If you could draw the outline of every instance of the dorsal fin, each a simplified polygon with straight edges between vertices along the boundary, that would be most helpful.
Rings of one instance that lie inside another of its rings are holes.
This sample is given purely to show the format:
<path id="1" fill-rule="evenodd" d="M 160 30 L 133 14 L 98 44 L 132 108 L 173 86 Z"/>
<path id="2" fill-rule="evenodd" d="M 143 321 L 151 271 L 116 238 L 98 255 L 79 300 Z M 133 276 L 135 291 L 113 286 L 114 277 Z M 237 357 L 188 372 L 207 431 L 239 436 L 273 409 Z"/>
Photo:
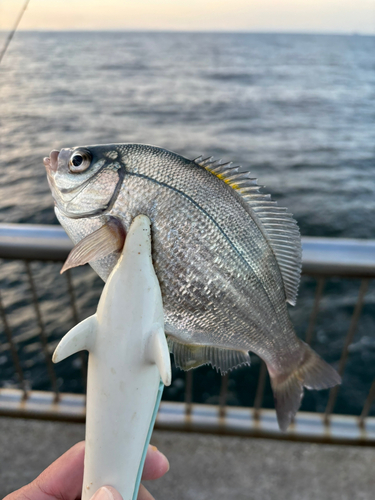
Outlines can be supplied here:
<path id="1" fill-rule="evenodd" d="M 250 177 L 250 172 L 240 167 L 233 166 L 232 163 L 224 163 L 220 160 L 215 160 L 211 157 L 204 160 L 200 157 L 193 161 L 227 184 L 238 193 L 256 215 L 274 253 L 282 275 L 287 302 L 295 306 L 297 296 L 302 264 L 302 254 L 300 233 L 297 223 L 284 207 L 278 207 L 276 202 L 271 200 L 271 195 L 260 193 L 260 188 L 264 187 L 257 184 L 257 179 Z"/>

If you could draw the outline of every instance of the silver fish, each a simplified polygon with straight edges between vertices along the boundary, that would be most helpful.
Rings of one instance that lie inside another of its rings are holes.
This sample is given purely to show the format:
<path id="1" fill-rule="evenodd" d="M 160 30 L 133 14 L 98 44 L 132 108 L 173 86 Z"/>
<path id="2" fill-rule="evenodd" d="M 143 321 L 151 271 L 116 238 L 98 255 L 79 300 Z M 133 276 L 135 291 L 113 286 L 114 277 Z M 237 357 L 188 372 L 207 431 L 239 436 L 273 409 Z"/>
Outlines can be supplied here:
<path id="1" fill-rule="evenodd" d="M 291 215 L 260 191 L 256 180 L 243 168 L 201 157 L 193 161 L 161 148 L 138 144 L 112 144 L 70 148 L 52 152 L 44 161 L 58 219 L 76 245 L 64 266 L 63 270 L 88 262 L 105 281 L 117 260 L 132 220 L 139 214 L 147 215 L 152 222 L 153 262 L 162 289 L 165 317 L 165 329 L 177 366 L 188 369 L 208 363 L 224 372 L 242 364 L 250 364 L 249 351 L 254 352 L 265 361 L 270 375 L 279 426 L 284 431 L 300 406 L 304 389 L 323 389 L 339 384 L 341 380 L 337 372 L 296 336 L 287 311 L 287 302 L 295 305 L 301 272 L 301 245 L 298 227 Z"/>

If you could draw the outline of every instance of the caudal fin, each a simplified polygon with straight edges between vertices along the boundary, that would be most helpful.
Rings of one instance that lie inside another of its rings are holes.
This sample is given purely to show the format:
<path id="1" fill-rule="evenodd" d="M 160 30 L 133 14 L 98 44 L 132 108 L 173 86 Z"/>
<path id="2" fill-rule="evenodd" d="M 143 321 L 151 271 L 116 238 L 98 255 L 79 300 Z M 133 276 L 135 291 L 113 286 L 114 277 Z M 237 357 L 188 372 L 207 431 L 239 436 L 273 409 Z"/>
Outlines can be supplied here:
<path id="1" fill-rule="evenodd" d="M 301 341 L 301 348 L 302 354 L 300 363 L 293 371 L 284 373 L 274 373 L 270 370 L 271 383 L 273 391 L 278 422 L 281 430 L 285 431 L 290 424 L 292 419 L 298 410 L 300 406 L 303 395 L 304 387 L 317 390 L 329 388 L 341 383 L 341 376 L 315 352 L 308 345 Z"/>

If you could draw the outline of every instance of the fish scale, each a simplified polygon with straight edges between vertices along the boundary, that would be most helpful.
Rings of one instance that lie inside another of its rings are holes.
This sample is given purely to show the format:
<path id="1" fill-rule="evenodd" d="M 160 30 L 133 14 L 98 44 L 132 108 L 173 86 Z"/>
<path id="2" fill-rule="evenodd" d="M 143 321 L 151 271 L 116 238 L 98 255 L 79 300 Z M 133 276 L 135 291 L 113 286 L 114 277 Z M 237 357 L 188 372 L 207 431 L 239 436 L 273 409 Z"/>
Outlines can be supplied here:
<path id="1" fill-rule="evenodd" d="M 187 201 L 185 208 L 177 193 L 170 193 L 168 187 L 161 187 L 145 179 L 133 177 L 129 182 L 130 191 L 134 194 L 131 198 L 120 195 L 112 211 L 113 215 L 122 218 L 126 212 L 132 220 L 139 210 L 150 217 L 153 230 L 153 256 L 156 273 L 159 279 L 164 299 L 165 317 L 167 332 L 175 335 L 186 343 L 197 343 L 204 344 L 211 343 L 214 336 L 216 341 L 220 338 L 222 343 L 221 347 L 255 349 L 256 345 L 251 345 L 251 340 L 244 340 L 243 335 L 248 336 L 249 329 L 254 329 L 252 316 L 256 317 L 256 307 L 251 311 L 249 305 L 246 312 L 239 305 L 247 295 L 246 304 L 259 301 L 259 290 L 257 301 L 247 293 L 255 287 L 248 287 L 247 279 L 249 275 L 255 286 L 257 281 L 240 256 L 234 250 L 232 245 L 212 221 L 207 218 L 198 207 Z M 176 242 L 183 241 L 177 256 L 168 243 L 168 232 L 172 223 L 175 234 Z M 221 300 L 216 304 L 208 300 L 202 286 L 207 279 L 211 279 L 211 295 L 221 295 Z M 146 192 L 149 199 L 160 199 L 157 204 L 157 210 L 148 210 L 149 202 L 142 194 Z M 261 317 L 268 313 L 269 309 L 265 303 L 269 301 L 264 297 L 259 306 L 262 310 Z M 186 268 L 185 281 L 181 282 L 175 270 Z M 173 299 L 179 295 L 181 289 L 185 289 L 184 301 L 176 304 Z M 221 266 L 212 266 L 212 254 L 220 256 Z M 205 229 L 195 233 L 190 226 L 192 221 L 198 222 L 198 226 Z M 243 328 L 240 330 L 238 319 L 244 315 Z M 177 311 L 184 318 L 177 322 L 174 316 Z M 222 272 L 223 267 L 231 275 L 229 280 Z M 138 196 L 143 196 L 142 205 L 138 201 Z M 169 213 L 176 213 L 171 221 Z M 187 218 L 185 212 L 190 213 Z"/>
<path id="2" fill-rule="evenodd" d="M 171 292 L 181 287 L 176 277 L 175 267 L 183 265 L 188 269 L 194 265 L 194 274 L 198 284 L 204 283 L 209 275 L 215 274 L 218 279 L 222 279 L 222 269 L 231 270 L 232 279 L 223 279 L 219 286 L 219 290 L 229 286 L 232 292 L 228 294 L 228 301 L 222 300 L 219 308 L 214 308 L 214 314 L 202 324 L 202 318 L 189 318 L 188 328 L 190 332 L 194 331 L 194 338 L 203 344 L 211 341 L 208 335 L 225 338 L 226 345 L 222 347 L 241 348 L 257 352 L 257 346 L 252 343 L 250 339 L 238 341 L 248 334 L 249 330 L 261 329 L 265 319 L 269 316 L 269 302 L 271 297 L 273 309 L 284 309 L 284 315 L 279 323 L 279 329 L 287 329 L 289 323 L 286 313 L 285 295 L 282 293 L 281 276 L 270 250 L 254 221 L 248 215 L 238 200 L 234 200 L 229 187 L 192 163 L 174 156 L 154 165 L 149 161 L 136 163 L 135 172 L 164 185 L 164 191 L 158 190 L 162 201 L 158 203 L 159 211 L 158 215 L 146 211 L 153 224 L 154 259 L 157 273 L 164 290 L 167 325 L 174 325 L 173 317 L 174 305 L 169 306 L 171 299 Z M 134 212 L 130 205 L 131 201 L 120 194 L 113 211 L 114 215 L 122 217 L 126 214 L 133 213 L 134 217 L 140 209 L 138 198 L 146 195 L 155 200 L 158 196 L 149 180 L 147 186 L 142 186 L 142 181 L 139 177 L 134 180 L 131 191 L 134 202 Z M 164 254 L 169 247 L 164 239 L 166 231 L 164 226 L 172 224 L 170 213 L 176 212 L 172 221 L 178 227 L 194 220 L 199 222 L 200 232 L 193 231 L 191 227 L 185 229 L 176 241 L 185 241 L 186 251 L 175 261 L 172 254 Z M 222 266 L 212 270 L 212 255 L 221 256 Z M 204 301 L 204 296 L 197 301 L 197 288 L 187 296 L 198 302 L 197 307 Z M 245 316 L 245 328 L 240 330 L 236 324 L 240 316 Z M 246 297 L 247 312 L 235 305 L 242 301 L 242 297 Z M 189 250 L 197 247 L 201 250 L 195 258 Z M 264 267 L 269 260 L 274 269 L 271 273 Z M 129 172 L 133 174 L 132 163 L 125 160 Z M 207 259 L 199 262 L 204 250 L 207 254 Z M 247 281 L 238 278 L 245 275 L 251 282 L 250 288 Z M 220 325 L 223 321 L 227 332 L 220 331 Z M 173 190 L 181 191 L 185 196 L 174 195 Z M 272 324 L 276 318 L 269 318 Z M 203 212 L 211 216 L 211 221 Z M 260 284 L 255 285 L 258 277 Z M 258 316 L 263 319 L 256 322 Z M 185 342 L 189 342 L 189 338 L 184 338 Z M 247 262 L 252 262 L 252 268 Z"/>
<path id="3" fill-rule="evenodd" d="M 140 214 L 148 215 L 152 229 L 152 259 L 162 292 L 166 334 L 177 365 L 186 370 L 208 362 L 223 372 L 242 364 L 250 364 L 249 351 L 255 352 L 265 361 L 270 374 L 280 428 L 285 430 L 300 405 L 304 387 L 322 389 L 340 382 L 339 374 L 296 336 L 287 312 L 287 302 L 295 303 L 301 266 L 301 248 L 299 231 L 292 216 L 261 192 L 247 170 L 209 158 L 192 161 L 164 149 L 145 145 L 122 144 L 65 149 L 59 153 L 57 166 L 46 159 L 47 174 L 56 205 L 56 215 L 76 245 L 63 269 L 88 262 L 105 281 L 118 258 L 123 242 L 121 231 L 127 232 L 134 218 Z M 64 185 L 69 186 L 69 194 L 64 194 Z M 74 155 L 74 167 L 69 166 Z"/>

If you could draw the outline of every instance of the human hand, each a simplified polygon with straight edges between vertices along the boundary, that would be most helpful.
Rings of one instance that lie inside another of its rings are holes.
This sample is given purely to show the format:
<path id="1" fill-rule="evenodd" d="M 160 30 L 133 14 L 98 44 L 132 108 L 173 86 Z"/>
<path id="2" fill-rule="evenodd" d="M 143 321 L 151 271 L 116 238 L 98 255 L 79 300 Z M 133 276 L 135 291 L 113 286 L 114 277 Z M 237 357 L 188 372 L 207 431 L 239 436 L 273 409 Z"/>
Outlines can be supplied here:
<path id="1" fill-rule="evenodd" d="M 14 492 L 5 497 L 4 500 L 76 500 L 81 498 L 81 494 L 83 478 L 84 442 L 80 442 L 71 448 L 54 462 L 33 481 L 29 484 Z M 141 479 L 148 480 L 156 479 L 164 475 L 169 469 L 169 463 L 166 457 L 153 446 L 149 446 Z M 113 488 L 109 486 L 98 490 L 92 500 L 122 500 L 121 495 Z M 139 489 L 138 500 L 153 500 L 152 496 L 142 484 Z"/>

